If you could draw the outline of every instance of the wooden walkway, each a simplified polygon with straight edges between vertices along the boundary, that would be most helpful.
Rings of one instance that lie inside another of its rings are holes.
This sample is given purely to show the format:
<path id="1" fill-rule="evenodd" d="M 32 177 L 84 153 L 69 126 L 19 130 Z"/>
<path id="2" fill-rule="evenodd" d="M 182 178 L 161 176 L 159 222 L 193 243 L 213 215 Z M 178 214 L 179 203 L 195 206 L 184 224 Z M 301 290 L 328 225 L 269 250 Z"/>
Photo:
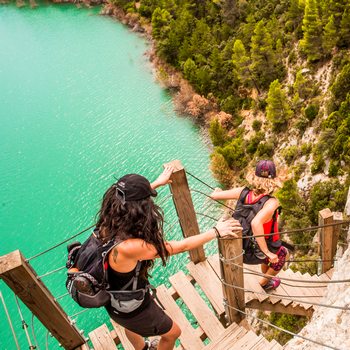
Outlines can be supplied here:
<path id="1" fill-rule="evenodd" d="M 170 277 L 171 288 L 166 288 L 163 284 L 157 288 L 157 296 L 168 313 L 179 325 L 182 330 L 179 344 L 176 349 L 197 350 L 234 350 L 238 349 L 255 350 L 283 349 L 281 345 L 274 341 L 271 342 L 240 325 L 234 324 L 225 329 L 223 325 L 225 323 L 224 316 L 223 296 L 221 283 L 215 271 L 220 275 L 218 255 L 208 257 L 206 261 L 196 264 L 191 262 L 187 265 L 188 275 L 181 271 Z M 245 273 L 244 278 L 245 288 L 255 292 L 245 293 L 246 307 L 279 312 L 304 315 L 310 315 L 314 310 L 312 303 L 319 303 L 326 288 L 322 281 L 331 279 L 331 271 L 319 276 L 312 276 L 288 270 L 280 272 L 281 277 L 296 279 L 301 282 L 290 282 L 286 281 L 271 294 L 266 294 L 258 283 L 259 276 Z M 89 334 L 90 338 L 95 350 L 103 350 L 116 349 L 116 344 L 122 343 L 124 350 L 133 350 L 132 346 L 128 341 L 122 328 L 112 321 L 113 330 L 109 331 L 106 325 L 103 325 Z M 307 301 L 309 303 L 296 302 L 283 298 L 283 296 Z M 310 285 L 304 282 L 308 280 L 313 280 L 320 283 Z M 251 269 L 255 267 L 246 266 Z"/>
<path id="2" fill-rule="evenodd" d="M 280 272 L 279 277 L 297 280 L 299 282 L 287 281 L 283 281 L 277 289 L 268 295 L 257 282 L 260 277 L 246 270 L 244 274 L 244 288 L 254 292 L 245 292 L 245 298 L 246 308 L 250 308 L 268 311 L 310 316 L 313 312 L 315 308 L 313 304 L 320 303 L 327 286 L 323 281 L 328 281 L 332 278 L 333 269 L 319 276 L 315 275 L 311 277 L 308 273 L 304 274 L 287 269 Z M 223 297 L 221 283 L 217 275 L 221 276 L 218 255 L 208 256 L 206 261 L 196 264 L 191 263 L 187 265 L 189 271 L 199 285 L 203 290 L 208 289 L 209 284 L 210 291 L 206 292 L 209 300 L 213 306 L 217 305 L 216 311 L 220 314 L 224 314 L 224 309 L 222 303 Z M 259 272 L 260 266 L 255 265 L 244 265 L 245 268 Z M 295 302 L 291 299 L 301 300 L 306 302 Z M 311 280 L 315 281 L 320 283 L 306 283 Z M 283 299 L 284 295 L 288 299 Z M 210 277 L 210 283 L 207 282 Z M 200 275 L 204 276 L 201 279 Z"/>

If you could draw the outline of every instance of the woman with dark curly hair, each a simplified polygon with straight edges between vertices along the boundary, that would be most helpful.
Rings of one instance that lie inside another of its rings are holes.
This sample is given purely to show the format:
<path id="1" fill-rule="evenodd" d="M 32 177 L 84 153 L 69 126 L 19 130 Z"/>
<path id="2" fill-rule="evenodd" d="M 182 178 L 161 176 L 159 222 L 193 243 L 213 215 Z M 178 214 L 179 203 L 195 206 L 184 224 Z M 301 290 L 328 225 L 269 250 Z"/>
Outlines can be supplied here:
<path id="1" fill-rule="evenodd" d="M 113 298 L 106 308 L 111 318 L 124 328 L 128 338 L 136 350 L 151 349 L 151 344 L 145 342 L 143 337 L 160 335 L 158 350 L 168 350 L 173 349 L 176 339 L 182 334 L 180 328 L 163 310 L 154 300 L 148 289 L 149 284 L 148 280 L 149 272 L 153 265 L 155 258 L 160 258 L 164 266 L 169 256 L 196 248 L 212 240 L 218 236 L 235 235 L 233 231 L 242 229 L 237 220 L 219 221 L 213 229 L 199 235 L 186 238 L 180 241 L 165 241 L 163 230 L 163 214 L 160 208 L 153 202 L 152 197 L 156 196 L 156 188 L 168 183 L 173 170 L 172 166 L 167 166 L 162 174 L 151 184 L 143 176 L 135 174 L 126 175 L 121 178 L 107 190 L 104 196 L 96 227 L 101 238 L 106 241 L 113 238 L 117 244 L 109 253 L 107 270 L 110 289 L 118 291 L 127 286 L 126 290 L 130 290 L 134 287 L 140 290 L 146 290 L 144 297 L 140 299 L 134 310 L 125 313 L 120 304 L 113 302 Z"/>

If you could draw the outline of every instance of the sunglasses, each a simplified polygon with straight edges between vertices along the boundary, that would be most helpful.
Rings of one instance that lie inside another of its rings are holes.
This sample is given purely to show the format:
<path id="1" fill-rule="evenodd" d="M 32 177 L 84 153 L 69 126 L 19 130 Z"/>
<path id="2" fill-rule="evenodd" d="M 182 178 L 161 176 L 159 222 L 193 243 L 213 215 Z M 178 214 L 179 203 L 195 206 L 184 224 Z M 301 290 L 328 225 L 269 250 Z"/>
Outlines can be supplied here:
<path id="1" fill-rule="evenodd" d="M 120 189 L 121 188 L 116 187 L 116 197 L 121 201 L 124 206 L 126 202 L 125 197 L 125 192 Z"/>

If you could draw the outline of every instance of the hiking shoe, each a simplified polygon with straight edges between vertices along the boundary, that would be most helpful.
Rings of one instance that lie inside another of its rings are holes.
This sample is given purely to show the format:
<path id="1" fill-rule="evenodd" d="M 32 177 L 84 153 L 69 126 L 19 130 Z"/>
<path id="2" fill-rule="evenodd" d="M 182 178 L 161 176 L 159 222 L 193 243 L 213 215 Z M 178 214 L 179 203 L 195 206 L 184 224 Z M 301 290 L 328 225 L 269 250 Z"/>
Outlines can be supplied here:
<path id="1" fill-rule="evenodd" d="M 157 350 L 159 341 L 158 339 L 153 339 L 152 341 L 148 340 L 145 341 L 145 342 L 148 347 L 147 349 L 150 350 Z"/>
<path id="2" fill-rule="evenodd" d="M 278 277 L 273 277 L 268 281 L 266 285 L 262 286 L 262 287 L 265 291 L 266 292 L 274 290 L 280 285 L 281 281 Z"/>

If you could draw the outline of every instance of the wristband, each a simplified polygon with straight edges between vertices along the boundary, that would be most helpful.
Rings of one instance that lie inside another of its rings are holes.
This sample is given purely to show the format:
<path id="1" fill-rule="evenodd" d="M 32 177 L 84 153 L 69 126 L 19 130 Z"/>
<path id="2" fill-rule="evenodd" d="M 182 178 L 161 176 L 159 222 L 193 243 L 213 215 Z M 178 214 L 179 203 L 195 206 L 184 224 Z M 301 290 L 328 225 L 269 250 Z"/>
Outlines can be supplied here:
<path id="1" fill-rule="evenodd" d="M 221 236 L 217 228 L 214 226 L 213 228 L 215 232 L 217 238 L 221 238 Z"/>

